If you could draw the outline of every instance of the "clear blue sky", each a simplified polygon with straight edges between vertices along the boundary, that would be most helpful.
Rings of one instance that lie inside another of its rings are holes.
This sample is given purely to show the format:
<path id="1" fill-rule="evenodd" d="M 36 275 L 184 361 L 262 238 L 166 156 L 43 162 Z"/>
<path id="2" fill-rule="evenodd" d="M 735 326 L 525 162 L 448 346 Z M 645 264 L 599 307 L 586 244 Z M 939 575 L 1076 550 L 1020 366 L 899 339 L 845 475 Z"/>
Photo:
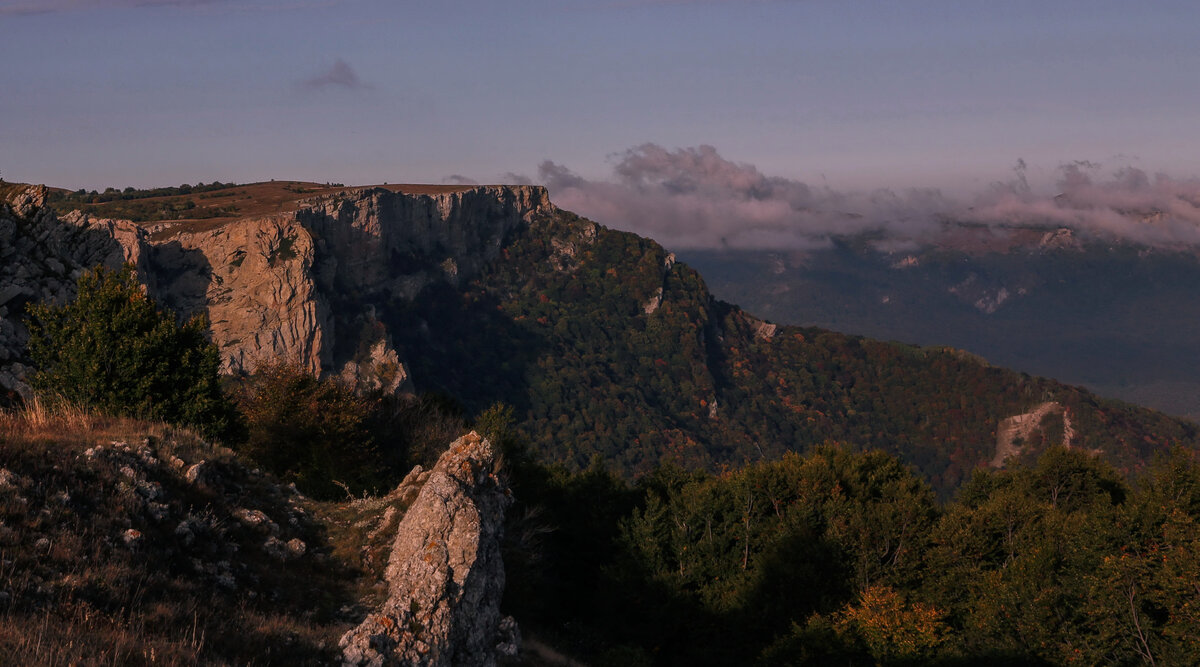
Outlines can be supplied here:
<path id="1" fill-rule="evenodd" d="M 441 181 L 455 174 L 486 182 L 506 181 L 514 173 L 537 178 L 539 162 L 550 159 L 587 178 L 608 177 L 618 154 L 649 141 L 670 149 L 712 145 L 727 159 L 754 165 L 768 175 L 845 188 L 932 186 L 955 191 L 1010 177 L 1018 157 L 1028 162 L 1030 178 L 1052 179 L 1058 165 L 1075 159 L 1167 172 L 1180 179 L 1200 175 L 1200 2 L 956 1 L 931 2 L 542 0 L 403 2 L 391 0 L 0 0 L 0 175 L 9 180 L 92 188 L 291 178 L 352 183 Z"/>

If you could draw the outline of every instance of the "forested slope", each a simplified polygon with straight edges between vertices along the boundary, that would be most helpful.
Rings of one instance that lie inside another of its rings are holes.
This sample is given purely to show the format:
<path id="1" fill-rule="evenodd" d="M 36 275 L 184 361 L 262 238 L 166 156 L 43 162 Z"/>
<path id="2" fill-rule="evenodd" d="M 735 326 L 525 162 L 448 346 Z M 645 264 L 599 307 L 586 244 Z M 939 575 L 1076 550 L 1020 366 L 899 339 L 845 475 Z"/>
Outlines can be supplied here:
<path id="1" fill-rule="evenodd" d="M 698 273 L 674 260 L 660 245 L 635 235 L 612 231 L 564 211 L 514 232 L 496 263 L 459 291 L 447 285 L 430 287 L 413 301 L 379 304 L 420 389 L 449 394 L 474 413 L 499 400 L 514 405 L 520 424 L 544 458 L 583 468 L 595 456 L 629 476 L 647 472 L 666 459 L 711 469 L 770 459 L 832 440 L 891 452 L 913 465 L 940 491 L 956 488 L 976 467 L 993 459 L 1000 421 L 1052 400 L 1064 406 L 1074 431 L 1073 446 L 1100 451 L 1122 471 L 1138 469 L 1149 453 L 1173 442 L 1195 447 L 1198 433 L 1191 423 L 1099 398 L 1084 390 L 998 368 L 957 350 L 885 343 L 813 328 L 775 327 L 711 296 Z M 1062 438 L 1062 426 L 1048 423 L 1033 434 L 1032 450 Z"/>

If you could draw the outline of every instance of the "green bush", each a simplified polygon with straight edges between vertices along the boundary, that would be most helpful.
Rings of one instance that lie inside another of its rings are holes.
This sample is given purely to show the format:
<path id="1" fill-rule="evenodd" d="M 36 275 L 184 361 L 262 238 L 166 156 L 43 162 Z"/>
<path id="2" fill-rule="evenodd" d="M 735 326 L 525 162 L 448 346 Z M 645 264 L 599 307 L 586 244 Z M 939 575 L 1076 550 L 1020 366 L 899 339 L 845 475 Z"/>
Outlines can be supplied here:
<path id="1" fill-rule="evenodd" d="M 208 437 L 233 438 L 238 435 L 239 419 L 233 404 L 222 390 L 218 374 L 220 363 L 217 347 L 206 339 L 204 317 L 196 316 L 180 326 L 173 312 L 160 309 L 143 291 L 130 264 L 115 272 L 99 266 L 79 276 L 75 300 L 61 307 L 43 303 L 31 307 L 29 352 L 39 370 L 32 378 L 32 385 L 40 392 L 116 414 L 192 426 Z"/>

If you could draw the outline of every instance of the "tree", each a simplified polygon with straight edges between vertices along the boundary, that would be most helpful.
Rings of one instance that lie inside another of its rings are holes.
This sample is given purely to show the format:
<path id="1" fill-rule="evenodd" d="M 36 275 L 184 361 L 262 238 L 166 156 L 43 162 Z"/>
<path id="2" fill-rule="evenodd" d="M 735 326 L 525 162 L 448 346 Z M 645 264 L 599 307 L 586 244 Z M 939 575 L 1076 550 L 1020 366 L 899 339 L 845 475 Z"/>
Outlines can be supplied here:
<path id="1" fill-rule="evenodd" d="M 99 266 L 79 276 L 76 299 L 62 306 L 39 304 L 31 307 L 29 352 L 39 370 L 31 380 L 36 390 L 118 415 L 157 420 L 194 427 L 209 437 L 231 438 L 237 436 L 239 421 L 236 410 L 220 386 L 218 349 L 205 337 L 206 321 L 199 315 L 180 325 L 172 311 L 160 309 L 143 291 L 129 264 L 115 272 Z"/>
<path id="2" fill-rule="evenodd" d="M 376 490 L 386 466 L 376 447 L 370 428 L 372 401 L 357 395 L 350 387 L 335 379 L 318 377 L 294 364 L 278 363 L 260 366 L 243 386 L 238 399 L 248 421 L 249 439 L 239 450 L 266 468 L 286 479 L 294 481 L 307 493 L 316 497 L 331 499 L 340 496 L 339 486 L 354 492 Z"/>

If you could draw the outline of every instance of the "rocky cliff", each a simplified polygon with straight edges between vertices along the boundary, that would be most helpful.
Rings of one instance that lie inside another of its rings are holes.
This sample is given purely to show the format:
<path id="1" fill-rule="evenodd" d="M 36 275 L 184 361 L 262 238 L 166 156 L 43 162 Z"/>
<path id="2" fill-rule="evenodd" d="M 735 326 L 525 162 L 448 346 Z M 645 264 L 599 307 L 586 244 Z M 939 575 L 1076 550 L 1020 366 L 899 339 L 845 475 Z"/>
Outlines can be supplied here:
<path id="1" fill-rule="evenodd" d="M 74 213 L 61 219 L 45 207 L 46 188 L 42 186 L 8 187 L 4 197 L 0 197 L 0 395 L 24 389 L 23 378 L 28 369 L 23 353 L 28 336 L 23 320 L 26 305 L 32 302 L 50 301 L 62 302 L 73 296 L 75 280 L 83 269 L 102 264 L 117 269 L 124 261 L 140 262 L 148 246 L 146 232 L 133 223 L 118 220 L 94 219 Z"/>
<path id="2" fill-rule="evenodd" d="M 409 299 L 432 282 L 467 280 L 498 255 L 504 240 L 514 229 L 554 210 L 543 187 L 527 186 L 483 186 L 429 194 L 407 194 L 386 188 L 349 189 L 299 202 L 295 210 L 242 219 L 208 229 L 205 225 L 156 226 L 150 231 L 127 221 L 97 220 L 76 212 L 60 218 L 42 206 L 44 189 L 33 188 L 8 195 L 11 202 L 0 213 L 0 253 L 16 258 L 0 267 L 0 381 L 6 389 L 17 388 L 25 367 L 20 357 L 27 335 L 19 320 L 26 301 L 67 299 L 79 270 L 101 262 L 113 266 L 130 260 L 156 300 L 184 316 L 204 312 L 209 319 L 213 341 L 220 347 L 225 372 L 251 371 L 261 362 L 285 360 L 321 373 L 338 374 L 362 386 L 398 391 L 406 385 L 407 372 L 392 343 L 389 329 L 375 316 L 376 309 Z"/>
<path id="3" fill-rule="evenodd" d="M 472 431 L 454 442 L 428 473 L 417 467 L 395 492 L 402 496 L 417 494 L 397 527 L 386 575 L 390 594 L 383 607 L 341 638 L 344 666 L 427 665 L 486 666 L 495 664 L 497 655 L 515 656 L 519 641 L 514 620 L 499 615 L 499 604 L 506 581 L 499 547 L 505 510 L 511 502 L 511 494 L 497 474 L 496 454 L 488 441 Z"/>

